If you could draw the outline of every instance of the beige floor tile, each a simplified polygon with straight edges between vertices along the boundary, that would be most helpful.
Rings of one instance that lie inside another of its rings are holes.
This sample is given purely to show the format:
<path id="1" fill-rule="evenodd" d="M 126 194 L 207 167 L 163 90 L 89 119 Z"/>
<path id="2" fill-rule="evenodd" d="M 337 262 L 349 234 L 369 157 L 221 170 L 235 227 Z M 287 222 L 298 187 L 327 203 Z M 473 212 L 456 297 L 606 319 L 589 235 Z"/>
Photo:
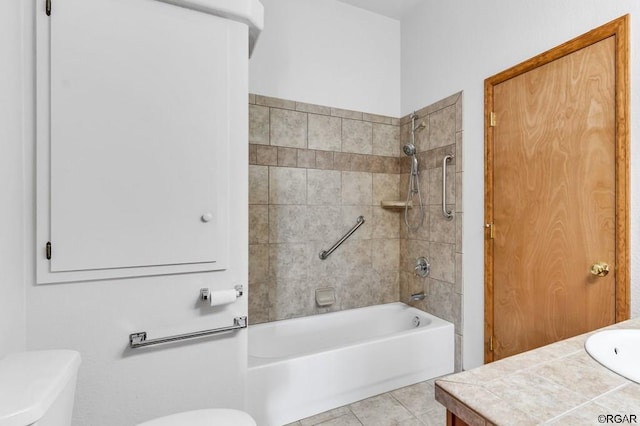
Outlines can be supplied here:
<path id="1" fill-rule="evenodd" d="M 409 419 L 414 416 L 394 398 L 387 393 L 358 402 L 350 405 L 351 409 L 364 426 L 389 426 L 394 425 L 401 421 Z"/>

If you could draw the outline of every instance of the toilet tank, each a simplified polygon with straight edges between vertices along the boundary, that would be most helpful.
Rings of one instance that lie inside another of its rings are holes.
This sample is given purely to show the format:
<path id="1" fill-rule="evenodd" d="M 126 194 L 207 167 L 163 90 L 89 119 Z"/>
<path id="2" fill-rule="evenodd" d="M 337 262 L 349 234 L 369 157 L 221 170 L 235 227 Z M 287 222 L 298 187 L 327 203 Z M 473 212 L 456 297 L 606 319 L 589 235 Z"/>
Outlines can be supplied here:
<path id="1" fill-rule="evenodd" d="M 0 361 L 0 426 L 70 426 L 78 370 L 81 360 L 79 352 L 68 350 L 44 350 L 9 354 Z"/>

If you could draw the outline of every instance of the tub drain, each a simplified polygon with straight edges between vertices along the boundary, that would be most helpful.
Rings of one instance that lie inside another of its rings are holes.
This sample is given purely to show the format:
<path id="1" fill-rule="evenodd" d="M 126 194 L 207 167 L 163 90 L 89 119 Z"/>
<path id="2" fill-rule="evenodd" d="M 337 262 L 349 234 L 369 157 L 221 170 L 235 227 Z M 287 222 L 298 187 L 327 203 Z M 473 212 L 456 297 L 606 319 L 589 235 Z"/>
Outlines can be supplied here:
<path id="1" fill-rule="evenodd" d="M 414 316 L 413 320 L 412 321 L 414 327 L 419 327 L 421 321 L 419 316 Z"/>

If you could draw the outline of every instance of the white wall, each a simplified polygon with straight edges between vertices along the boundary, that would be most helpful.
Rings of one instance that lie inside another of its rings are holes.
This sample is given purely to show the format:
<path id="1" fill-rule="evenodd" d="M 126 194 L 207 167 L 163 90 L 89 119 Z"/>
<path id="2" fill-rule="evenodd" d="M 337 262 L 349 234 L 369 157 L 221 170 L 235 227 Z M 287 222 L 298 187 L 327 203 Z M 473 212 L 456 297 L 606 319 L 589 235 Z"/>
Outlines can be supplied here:
<path id="1" fill-rule="evenodd" d="M 402 21 L 402 114 L 407 113 L 458 91 L 464 91 L 463 111 L 464 129 L 464 175 L 463 179 L 464 229 L 464 367 L 469 368 L 483 363 L 483 246 L 484 186 L 483 83 L 486 78 L 627 13 L 632 15 L 631 70 L 640 70 L 640 46 L 632 36 L 637 31 L 640 14 L 640 3 L 623 0 L 541 0 L 533 2 L 515 2 L 511 0 L 487 0 L 480 2 L 456 0 L 446 2 L 427 0 Z M 640 211 L 640 152 L 637 145 L 640 137 L 640 120 L 631 119 L 632 148 L 631 159 L 631 222 L 632 316 L 640 316 L 640 234 L 638 230 Z M 631 72 L 631 104 L 632 114 L 640 108 L 640 73 Z"/>
<path id="2" fill-rule="evenodd" d="M 20 21 L 21 17 L 20 0 L 0 2 L 0 223 L 2 227 L 0 237 L 0 358 L 10 352 L 24 350 L 25 346 L 25 311 L 23 265 L 24 228 L 23 211 L 23 188 L 22 163 L 23 159 L 22 128 L 22 99 L 21 95 L 22 77 L 22 49 Z"/>
<path id="3" fill-rule="evenodd" d="M 390 116 L 400 116 L 400 25 L 398 21 L 333 0 L 261 0 L 265 8 L 265 28 L 259 39 L 250 63 L 250 92 L 257 94 Z"/>
<path id="4" fill-rule="evenodd" d="M 34 139 L 34 84 L 26 84 L 21 93 L 19 73 L 13 73 L 10 81 L 4 78 L 4 69 L 14 69 L 14 60 L 21 51 L 13 33 L 24 36 L 26 56 L 24 82 L 34 82 L 34 27 L 33 18 L 35 1 L 12 0 L 3 2 L 0 11 L 0 52 L 2 99 L 9 86 L 19 86 L 9 92 L 6 101 L 11 105 L 24 104 L 24 158 L 10 150 L 5 151 L 5 133 L 0 135 L 2 142 L 0 194 L 10 194 L 19 205 L 24 197 L 24 209 L 12 208 L 10 217 L 2 216 L 3 223 L 15 222 L 17 229 L 22 216 L 26 225 L 23 229 L 10 230 L 15 244 L 9 256 L 5 256 L 4 230 L 2 238 L 0 313 L 2 324 L 6 319 L 20 327 L 24 320 L 23 310 L 5 312 L 5 270 L 19 280 L 23 278 L 14 270 L 24 263 L 24 283 L 20 283 L 18 290 L 26 295 L 26 349 L 68 348 L 80 351 L 83 360 L 79 374 L 73 424 L 79 426 L 129 426 L 151 418 L 190 409 L 214 407 L 243 408 L 247 342 L 245 329 L 237 334 L 135 350 L 128 349 L 128 335 L 133 332 L 148 331 L 151 338 L 230 325 L 235 315 L 247 313 L 247 296 L 227 307 L 214 309 L 198 303 L 199 288 L 227 289 L 237 282 L 248 282 L 248 186 L 247 143 L 237 143 L 230 159 L 231 181 L 235 182 L 228 206 L 234 213 L 230 222 L 230 266 L 227 271 L 59 284 L 35 285 L 35 258 L 43 253 L 43 247 L 35 247 Z M 233 140 L 247 141 L 247 100 L 243 94 L 233 107 L 244 109 L 244 114 L 234 114 L 231 136 Z M 236 73 L 244 94 L 248 89 L 247 69 Z M 11 176 L 4 178 L 6 154 L 11 156 Z M 25 9 L 25 18 L 22 24 L 13 11 Z M 18 124 L 22 115 L 10 111 L 7 115 Z M 23 301 L 9 294 L 8 307 Z M 5 45 L 5 32 L 15 39 L 9 47 Z M 247 51 L 230 56 L 235 59 L 236 55 L 247 58 Z M 2 104 L 3 124 L 6 107 Z"/>

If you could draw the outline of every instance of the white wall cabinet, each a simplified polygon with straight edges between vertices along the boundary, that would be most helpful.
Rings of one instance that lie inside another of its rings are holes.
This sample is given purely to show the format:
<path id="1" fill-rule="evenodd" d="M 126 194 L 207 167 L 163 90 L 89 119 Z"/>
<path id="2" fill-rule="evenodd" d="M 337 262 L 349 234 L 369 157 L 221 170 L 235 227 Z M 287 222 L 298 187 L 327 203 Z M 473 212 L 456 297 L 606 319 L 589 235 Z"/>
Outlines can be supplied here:
<path id="1" fill-rule="evenodd" d="M 248 34 L 246 24 L 157 0 L 53 0 L 51 15 L 37 20 L 37 247 L 37 274 L 39 283 L 71 281 L 226 269 L 228 253 L 229 227 L 230 155 L 234 155 L 233 145 L 246 144 L 246 129 L 237 130 L 237 125 L 246 127 Z M 47 242 L 51 247 L 49 260 Z"/>

